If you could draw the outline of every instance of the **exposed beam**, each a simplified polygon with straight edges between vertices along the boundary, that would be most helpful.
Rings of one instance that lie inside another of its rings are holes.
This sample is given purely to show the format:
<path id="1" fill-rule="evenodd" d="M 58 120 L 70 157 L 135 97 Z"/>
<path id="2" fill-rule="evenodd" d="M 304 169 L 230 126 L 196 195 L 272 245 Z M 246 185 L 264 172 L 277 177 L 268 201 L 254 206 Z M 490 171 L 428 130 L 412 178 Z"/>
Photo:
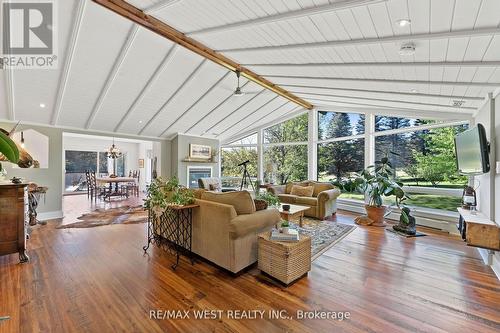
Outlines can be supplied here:
<path id="1" fill-rule="evenodd" d="M 349 46 L 366 45 L 384 43 L 398 43 L 410 41 L 431 40 L 453 38 L 464 38 L 486 36 L 492 36 L 500 34 L 500 28 L 494 27 L 496 28 L 490 28 L 463 30 L 457 30 L 449 32 L 428 33 L 409 35 L 402 35 L 374 38 L 343 40 L 319 42 L 270 46 L 253 47 L 245 48 L 222 48 L 216 51 L 223 51 L 226 53 L 235 52 L 275 51 L 282 51 L 299 50 L 307 48 L 317 48 L 328 47 Z"/>
<path id="2" fill-rule="evenodd" d="M 146 94 L 151 88 L 158 79 L 165 69 L 171 62 L 178 48 L 178 47 L 175 43 L 169 50 L 164 58 L 153 74 L 148 81 L 144 86 L 139 94 L 133 102 L 125 114 L 120 120 L 113 131 L 118 132 L 125 122 L 137 107 L 142 101 L 146 95 Z"/>
<path id="3" fill-rule="evenodd" d="M 226 118 L 230 116 L 238 111 L 248 104 L 254 100 L 259 96 L 264 93 L 265 89 L 261 90 L 261 91 L 251 98 L 249 99 L 234 110 L 230 113 L 228 115 L 224 115 L 224 118 Z M 216 123 L 209 128 L 204 131 L 204 133 L 202 133 L 202 136 L 209 132 L 210 131 L 218 125 L 219 125 L 220 122 L 218 120 Z"/>
<path id="4" fill-rule="evenodd" d="M 417 80 L 405 80 L 383 79 L 373 79 L 336 77 L 304 76 L 275 75 L 265 75 L 266 77 L 282 79 L 289 79 L 312 80 L 339 81 L 351 81 L 355 82 L 378 83 L 390 83 L 407 84 L 405 83 L 414 84 L 431 84 L 451 86 L 469 86 L 492 87 L 500 87 L 500 82 L 471 82 L 459 81 L 455 82 L 451 81 L 439 81 Z"/>
<path id="5" fill-rule="evenodd" d="M 470 107 L 456 107 L 451 105 L 447 105 L 434 103 L 427 103 L 407 101 L 398 100 L 392 99 L 370 98 L 366 97 L 354 96 L 330 94 L 306 93 L 298 93 L 299 95 L 316 96 L 324 97 L 339 98 L 359 100 L 363 100 L 381 102 L 399 103 L 404 104 L 417 105 L 437 107 L 446 108 L 457 110 L 475 110 L 478 108 Z M 311 98 L 316 98 L 315 96 Z"/>
<path id="6" fill-rule="evenodd" d="M 405 110 L 414 112 L 418 115 L 418 112 L 436 112 L 436 110 L 422 109 L 423 110 L 413 108 L 396 106 L 385 105 L 381 105 L 370 103 L 365 103 L 346 101 L 338 101 L 316 98 L 311 99 L 319 102 L 317 108 L 321 109 L 321 102 L 326 102 L 339 104 L 356 105 L 365 107 L 365 109 L 374 108 L 381 108 L 397 110 Z M 469 110 L 464 110 L 469 115 L 473 114 Z M 446 112 L 451 113 L 452 111 L 439 110 L 439 112 Z M 459 114 L 460 109 L 453 112 Z"/>
<path id="7" fill-rule="evenodd" d="M 265 117 L 272 114 L 276 111 L 280 109 L 290 102 L 288 101 L 285 102 L 280 104 L 280 105 L 269 112 L 267 112 L 257 120 L 252 122 L 252 124 L 254 124 L 258 122 L 264 118 Z M 246 127 L 248 127 L 248 124 L 244 122 L 247 120 L 247 119 L 258 111 L 259 111 L 265 106 L 269 103 L 273 101 L 274 100 L 271 100 L 265 105 L 257 109 L 251 113 L 247 115 L 242 119 L 239 120 L 237 124 L 241 124 Z M 227 128 L 222 132 L 218 134 L 221 135 L 225 133 L 231 129 L 235 129 L 235 123 Z"/>
<path id="8" fill-rule="evenodd" d="M 195 78 L 197 74 L 204 64 L 206 64 L 206 59 L 203 59 L 197 66 L 184 81 L 174 92 L 152 117 L 143 127 L 138 133 L 138 135 L 142 135 L 142 134 L 146 129 L 148 127 L 154 122 L 161 113 L 165 110 L 168 105 L 177 95 L 189 82 Z"/>
<path id="9" fill-rule="evenodd" d="M 68 80 L 73 60 L 77 42 L 79 35 L 83 19 L 87 1 L 83 0 L 79 0 L 77 6 L 76 13 L 72 31 L 68 44 L 66 51 L 66 57 L 63 69 L 60 76 L 57 90 L 57 94 L 56 101 L 54 105 L 52 117 L 51 122 L 52 125 L 57 125 L 61 111 L 62 102 L 65 94 Z"/>
<path id="10" fill-rule="evenodd" d="M 93 0 L 93 1 L 126 18 L 162 36 L 179 44 L 203 57 L 212 61 L 232 71 L 240 71 L 241 75 L 267 89 L 292 101 L 297 104 L 309 109 L 313 108 L 312 104 L 290 93 L 284 89 L 221 54 L 216 52 L 212 49 L 201 43 L 189 37 L 165 23 L 145 13 L 139 9 L 122 0 Z"/>
<path id="11" fill-rule="evenodd" d="M 207 113 L 202 117 L 196 121 L 193 125 L 186 130 L 185 133 L 188 133 L 195 127 L 199 124 L 203 122 L 206 118 L 220 108 L 220 107 L 233 98 L 234 98 L 234 94 L 232 93 L 231 93 L 223 100 L 217 105 L 214 107 Z M 250 81 L 246 81 L 241 87 L 242 90 L 246 85 L 248 85 Z"/>
<path id="12" fill-rule="evenodd" d="M 218 32 L 224 32 L 249 27 L 254 27 L 257 25 L 298 18 L 324 13 L 361 6 L 383 2 L 388 0 L 346 0 L 344 1 L 340 1 L 318 6 L 295 10 L 277 14 L 238 22 L 194 31 L 187 33 L 190 35 L 198 35 Z"/>
<path id="13" fill-rule="evenodd" d="M 345 91 L 360 93 L 365 93 L 386 94 L 406 96 L 428 97 L 437 98 L 443 98 L 458 99 L 476 101 L 482 101 L 486 98 L 480 97 L 461 96 L 455 95 L 445 95 L 435 94 L 413 93 L 397 92 L 393 91 L 381 90 L 356 89 L 344 88 L 340 88 L 320 86 L 302 85 L 289 85 L 283 84 L 283 86 L 290 88 L 296 88 L 316 89 L 320 90 Z M 296 90 L 291 89 L 295 94 Z"/>
<path id="14" fill-rule="evenodd" d="M 230 73 L 233 73 L 229 71 L 228 70 L 215 84 L 211 85 L 209 89 L 193 103 L 171 124 L 160 134 L 160 137 L 164 136 L 169 129 L 171 128 L 181 120 L 185 115 L 189 113 L 193 107 L 194 107 L 209 94 L 225 79 L 227 78 Z"/>
<path id="15" fill-rule="evenodd" d="M 273 98 L 266 102 L 262 105 L 257 108 L 253 111 L 248 114 L 247 113 L 243 119 L 238 119 L 237 122 L 230 125 L 226 127 L 227 128 L 218 134 L 221 135 L 228 131 L 230 129 L 236 124 L 240 123 L 244 121 L 249 117 L 256 113 L 258 111 L 264 108 L 279 97 L 280 96 L 274 96 Z"/>
<path id="16" fill-rule="evenodd" d="M 119 55 L 116 59 L 106 79 L 105 83 L 93 108 L 92 111 L 87 120 L 85 128 L 88 129 L 91 127 L 108 93 L 116 78 L 121 67 L 137 36 L 139 26 L 133 25 L 130 30 L 126 41 L 122 47 Z"/>
<path id="17" fill-rule="evenodd" d="M 465 61 L 461 62 L 365 62 L 343 63 L 277 63 L 255 64 L 245 64 L 243 66 L 269 68 L 279 68 L 283 67 L 288 68 L 332 68 L 355 67 L 426 67 L 424 68 L 433 67 L 500 67 L 500 61 Z"/>

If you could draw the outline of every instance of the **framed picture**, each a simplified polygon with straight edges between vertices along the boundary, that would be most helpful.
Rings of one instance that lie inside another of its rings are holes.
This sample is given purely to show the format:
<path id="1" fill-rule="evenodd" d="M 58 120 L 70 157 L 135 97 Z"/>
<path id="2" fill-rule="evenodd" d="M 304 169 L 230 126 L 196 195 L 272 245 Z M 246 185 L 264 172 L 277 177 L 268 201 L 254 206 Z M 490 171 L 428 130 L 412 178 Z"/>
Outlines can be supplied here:
<path id="1" fill-rule="evenodd" d="M 139 159 L 138 162 L 138 167 L 140 168 L 144 168 L 144 159 Z"/>
<path id="2" fill-rule="evenodd" d="M 212 158 L 211 153 L 212 148 L 210 146 L 195 144 L 190 144 L 190 152 L 189 157 L 191 158 L 208 160 Z"/>

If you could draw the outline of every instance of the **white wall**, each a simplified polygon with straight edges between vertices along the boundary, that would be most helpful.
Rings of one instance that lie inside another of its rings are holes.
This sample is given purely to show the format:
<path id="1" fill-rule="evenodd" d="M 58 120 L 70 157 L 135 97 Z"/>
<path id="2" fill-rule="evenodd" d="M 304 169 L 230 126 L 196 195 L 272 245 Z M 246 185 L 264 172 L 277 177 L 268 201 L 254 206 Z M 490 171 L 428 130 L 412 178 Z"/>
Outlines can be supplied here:
<path id="1" fill-rule="evenodd" d="M 474 122 L 483 124 L 485 128 L 488 140 L 491 146 L 490 159 L 491 169 L 490 173 L 475 177 L 476 188 L 479 184 L 478 193 L 478 210 L 500 225 L 500 174 L 496 174 L 496 162 L 500 160 L 500 95 L 489 101 L 480 109 L 474 118 Z M 486 250 L 481 249 L 480 251 L 483 257 L 487 260 L 491 260 L 492 268 L 500 280 L 500 252 L 496 252 L 490 257 Z"/>
<path id="2" fill-rule="evenodd" d="M 490 163 L 492 168 L 491 172 L 486 174 L 475 177 L 474 182 L 475 188 L 477 188 L 478 202 L 478 210 L 490 218 L 493 218 L 495 214 L 495 209 L 493 199 L 494 195 L 492 195 L 492 188 L 494 184 L 494 173 L 495 159 L 494 161 L 495 151 L 490 152 Z M 474 124 L 482 124 L 485 128 L 487 138 L 491 145 L 494 143 L 494 135 L 495 131 L 494 124 L 492 122 L 494 115 L 494 101 L 487 101 L 474 117 Z"/>

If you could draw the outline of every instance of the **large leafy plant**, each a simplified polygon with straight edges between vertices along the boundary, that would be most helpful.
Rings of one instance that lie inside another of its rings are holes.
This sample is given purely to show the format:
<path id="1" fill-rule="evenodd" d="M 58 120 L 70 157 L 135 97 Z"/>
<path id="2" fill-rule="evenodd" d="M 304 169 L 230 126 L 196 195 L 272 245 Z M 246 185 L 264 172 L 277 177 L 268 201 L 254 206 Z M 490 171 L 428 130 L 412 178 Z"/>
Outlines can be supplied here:
<path id="1" fill-rule="evenodd" d="M 265 192 L 257 194 L 255 198 L 257 199 L 266 201 L 269 207 L 276 207 L 280 205 L 280 201 L 278 197 L 273 194 L 269 192 Z"/>
<path id="2" fill-rule="evenodd" d="M 394 170 L 387 155 L 383 157 L 373 165 L 362 171 L 360 175 L 356 180 L 360 189 L 369 196 L 368 205 L 370 206 L 379 207 L 383 206 L 383 197 L 387 197 L 394 196 L 396 205 L 398 208 L 408 197 L 403 188 L 403 183 L 397 181 Z M 391 154 L 398 155 L 395 153 L 391 152 Z"/>
<path id="3" fill-rule="evenodd" d="M 152 182 L 148 187 L 147 192 L 148 196 L 144 201 L 144 207 L 149 209 L 154 207 L 165 208 L 169 205 L 185 205 L 192 204 L 195 200 L 193 191 L 181 185 L 177 177 L 173 177 L 169 179 L 159 177 Z"/>
<path id="4" fill-rule="evenodd" d="M 17 146 L 13 140 L 6 134 L 2 131 L 0 129 L 0 152 L 9 162 L 16 163 L 19 161 L 19 151 Z M 0 171 L 2 171 L 2 165 L 0 162 Z"/>

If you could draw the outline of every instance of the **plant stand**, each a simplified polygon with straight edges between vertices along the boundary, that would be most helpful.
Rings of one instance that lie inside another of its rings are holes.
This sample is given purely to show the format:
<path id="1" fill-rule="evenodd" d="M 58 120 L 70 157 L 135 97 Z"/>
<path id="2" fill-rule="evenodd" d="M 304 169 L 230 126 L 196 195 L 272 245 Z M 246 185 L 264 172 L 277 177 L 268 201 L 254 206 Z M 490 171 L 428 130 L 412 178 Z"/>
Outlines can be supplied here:
<path id="1" fill-rule="evenodd" d="M 192 250 L 192 216 L 193 208 L 200 207 L 197 205 L 176 206 L 172 205 L 161 211 L 153 209 L 149 209 L 148 220 L 148 241 L 147 245 L 143 247 L 144 252 L 146 253 L 151 243 L 153 243 L 176 256 L 176 262 L 171 268 L 175 270 L 179 264 L 179 260 L 181 253 L 185 253 L 190 259 L 192 265 L 194 261 Z"/>

